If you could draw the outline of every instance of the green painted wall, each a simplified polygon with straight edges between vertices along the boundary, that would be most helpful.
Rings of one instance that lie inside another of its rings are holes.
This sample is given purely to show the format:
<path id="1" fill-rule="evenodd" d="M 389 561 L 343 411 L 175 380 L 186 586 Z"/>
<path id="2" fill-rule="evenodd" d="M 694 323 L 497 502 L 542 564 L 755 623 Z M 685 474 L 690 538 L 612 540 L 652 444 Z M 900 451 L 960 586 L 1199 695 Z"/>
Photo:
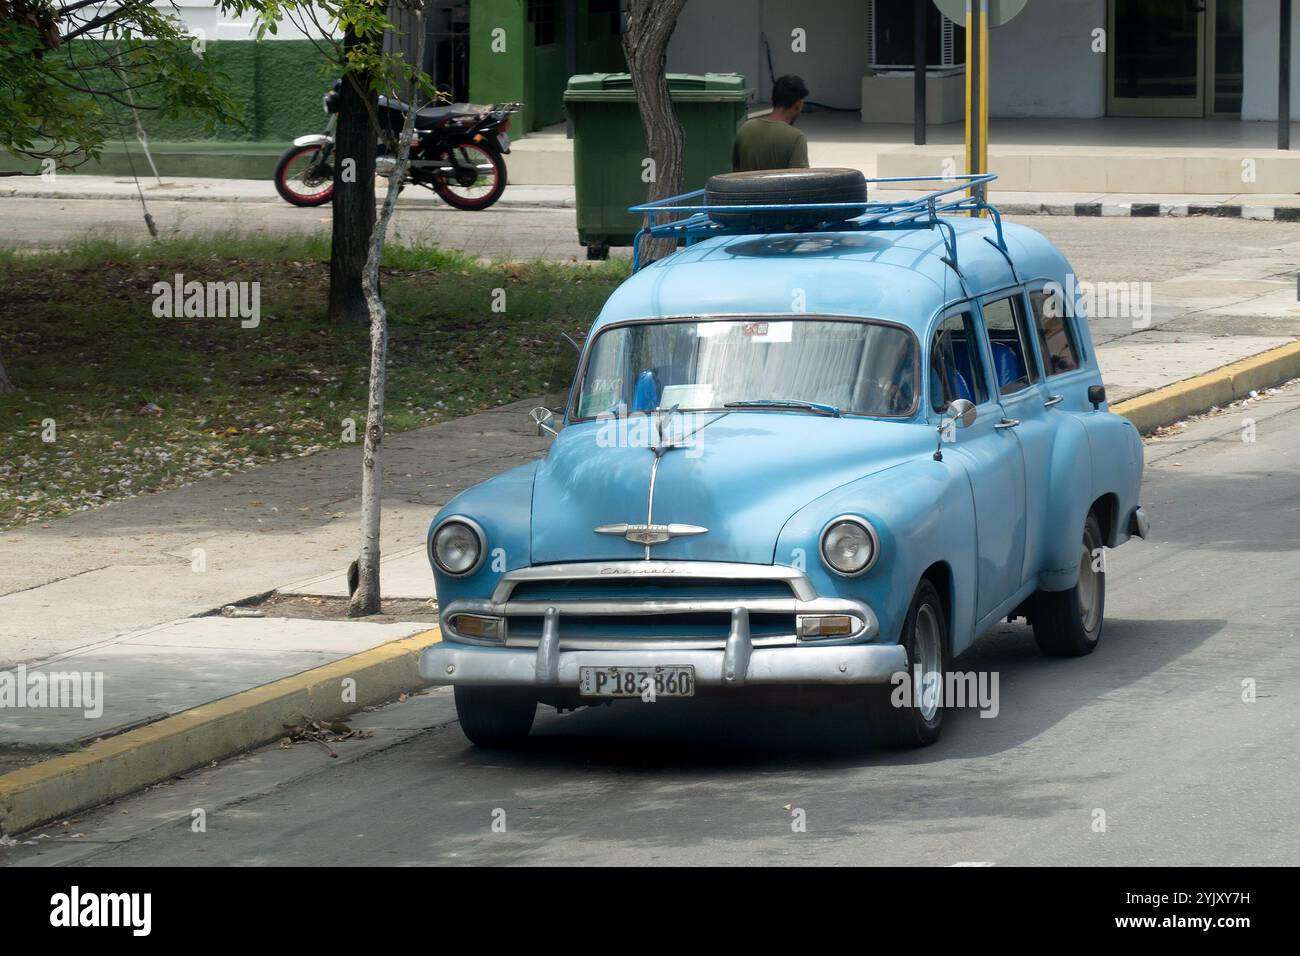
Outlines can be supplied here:
<path id="1" fill-rule="evenodd" d="M 478 103 L 521 101 L 525 103 L 524 110 L 515 118 L 524 131 L 531 130 L 535 108 L 531 98 L 532 28 L 527 21 L 526 0 L 472 0 L 470 12 L 469 93 L 471 101 Z"/>
<path id="2" fill-rule="evenodd" d="M 240 106 L 244 125 L 223 124 L 210 131 L 201 117 L 190 114 L 165 118 L 145 108 L 140 111 L 141 121 L 151 140 L 162 142 L 227 141 L 287 141 L 296 136 L 323 128 L 326 120 L 320 100 L 332 79 L 327 77 L 323 57 L 310 41 L 213 41 L 206 46 L 205 57 L 212 70 L 219 75 L 222 88 Z M 141 94 L 137 101 L 148 106 L 148 96 Z"/>
<path id="3" fill-rule="evenodd" d="M 474 102 L 486 103 L 516 100 L 526 103 L 517 123 L 526 132 L 564 121 L 563 94 L 568 75 L 565 43 L 567 0 L 556 0 L 555 44 L 536 45 L 534 25 L 528 21 L 528 0 L 472 0 L 470 7 L 470 97 Z M 577 2 L 576 57 L 578 73 L 624 71 L 625 61 L 619 37 L 610 32 L 617 21 L 611 13 L 591 15 L 587 0 Z M 505 30 L 505 51 L 493 50 L 493 30 Z"/>

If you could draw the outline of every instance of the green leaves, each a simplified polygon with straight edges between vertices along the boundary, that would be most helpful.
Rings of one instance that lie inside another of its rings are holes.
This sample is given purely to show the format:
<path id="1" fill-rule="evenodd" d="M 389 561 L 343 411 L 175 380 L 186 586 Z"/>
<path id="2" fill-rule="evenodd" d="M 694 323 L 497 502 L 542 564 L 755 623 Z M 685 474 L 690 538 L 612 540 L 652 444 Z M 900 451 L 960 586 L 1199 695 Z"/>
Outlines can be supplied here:
<path id="1" fill-rule="evenodd" d="M 239 122 L 238 107 L 204 59 L 201 47 L 177 18 L 144 0 L 125 0 L 113 10 L 95 4 L 67 11 L 76 5 L 55 0 L 29 0 L 22 6 L 29 15 L 0 19 L 0 100 L 7 104 L 0 112 L 0 148 L 34 162 L 31 172 L 46 172 L 52 163 L 66 169 L 98 155 L 106 141 L 134 135 L 134 107 L 146 118 L 152 111 L 171 116 L 194 111 L 215 121 Z"/>

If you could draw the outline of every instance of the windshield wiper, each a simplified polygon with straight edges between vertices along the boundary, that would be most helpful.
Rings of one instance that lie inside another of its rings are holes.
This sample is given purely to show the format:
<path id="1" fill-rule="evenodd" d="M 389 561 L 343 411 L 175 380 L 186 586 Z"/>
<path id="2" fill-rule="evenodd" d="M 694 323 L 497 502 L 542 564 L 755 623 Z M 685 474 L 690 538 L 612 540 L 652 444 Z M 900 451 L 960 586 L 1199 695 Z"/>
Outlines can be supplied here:
<path id="1" fill-rule="evenodd" d="M 727 408 L 791 408 L 807 410 L 823 415 L 833 417 L 841 417 L 841 410 L 835 405 L 797 400 L 760 399 L 728 402 L 723 405 Z"/>

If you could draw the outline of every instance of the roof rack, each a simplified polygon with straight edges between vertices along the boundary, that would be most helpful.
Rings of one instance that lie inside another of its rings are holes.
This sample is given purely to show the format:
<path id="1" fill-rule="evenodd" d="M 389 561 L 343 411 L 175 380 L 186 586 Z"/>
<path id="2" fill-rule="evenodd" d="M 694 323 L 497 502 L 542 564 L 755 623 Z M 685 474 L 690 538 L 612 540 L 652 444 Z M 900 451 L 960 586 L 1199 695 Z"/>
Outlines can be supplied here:
<path id="1" fill-rule="evenodd" d="M 697 204 L 706 192 L 702 189 L 629 207 L 629 212 L 645 214 L 648 223 L 636 234 L 633 243 L 633 270 L 640 269 L 640 244 L 643 237 L 675 238 L 688 245 L 713 236 L 823 232 L 882 231 L 940 228 L 948 253 L 947 261 L 958 273 L 956 232 L 951 223 L 940 218 L 940 214 L 988 213 L 996 227 L 996 248 L 1007 254 L 1000 212 L 984 199 L 987 185 L 998 177 L 992 173 L 943 176 L 915 176 L 865 179 L 866 185 L 909 182 L 935 182 L 945 186 L 911 199 L 825 203 L 788 203 L 717 205 Z M 740 213 L 805 212 L 820 209 L 833 210 L 844 209 L 861 210 L 860 214 L 849 220 L 828 221 L 780 230 L 767 230 L 746 225 L 721 225 L 709 217 L 711 212 Z M 660 222 L 662 216 L 685 217 Z"/>

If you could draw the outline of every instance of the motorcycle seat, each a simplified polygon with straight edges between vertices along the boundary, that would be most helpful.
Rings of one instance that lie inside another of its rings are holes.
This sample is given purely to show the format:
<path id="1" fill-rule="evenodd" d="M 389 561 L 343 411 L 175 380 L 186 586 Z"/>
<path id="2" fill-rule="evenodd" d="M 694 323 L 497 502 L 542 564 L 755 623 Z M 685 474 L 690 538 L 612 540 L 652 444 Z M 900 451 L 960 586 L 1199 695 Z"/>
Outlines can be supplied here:
<path id="1" fill-rule="evenodd" d="M 426 106 L 417 110 L 415 120 L 415 129 L 430 130 L 458 117 L 477 116 L 480 111 L 471 108 L 466 104 L 455 104 L 446 106 Z M 408 113 L 409 105 L 402 101 L 381 95 L 377 98 L 380 109 L 388 109 L 403 114 Z"/>

